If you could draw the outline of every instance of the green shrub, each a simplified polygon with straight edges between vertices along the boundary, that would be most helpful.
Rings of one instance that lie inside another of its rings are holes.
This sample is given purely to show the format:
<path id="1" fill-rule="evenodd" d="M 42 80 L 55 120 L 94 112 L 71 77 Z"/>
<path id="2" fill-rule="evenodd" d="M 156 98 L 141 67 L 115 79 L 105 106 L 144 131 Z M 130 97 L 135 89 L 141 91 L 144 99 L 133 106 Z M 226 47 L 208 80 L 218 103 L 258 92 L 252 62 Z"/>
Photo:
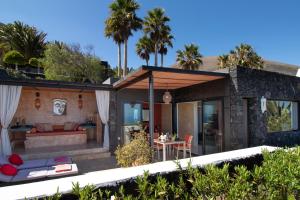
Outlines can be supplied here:
<path id="1" fill-rule="evenodd" d="M 122 167 L 126 167 L 142 165 L 150 163 L 152 158 L 152 150 L 147 139 L 147 137 L 145 133 L 144 132 L 140 132 L 140 133 L 135 134 L 133 139 L 127 144 L 123 146 L 118 146 L 116 151 L 115 152 L 118 165 Z"/>
<path id="2" fill-rule="evenodd" d="M 38 58 L 36 58 L 32 57 L 31 59 L 30 57 L 28 64 L 35 67 L 40 67 L 41 65 L 41 63 Z"/>
<path id="3" fill-rule="evenodd" d="M 205 169 L 193 168 L 190 164 L 185 171 L 179 165 L 177 178 L 164 177 L 160 175 L 152 176 L 147 172 L 142 176 L 136 178 L 134 188 L 130 187 L 126 187 L 126 183 L 123 183 L 118 186 L 116 192 L 106 189 L 104 190 L 100 189 L 96 190 L 94 186 L 87 186 L 80 188 L 78 184 L 74 184 L 73 193 L 77 198 L 82 200 L 89 199 L 109 199 L 113 195 L 116 200 L 143 199 L 180 199 L 227 200 L 237 200 L 235 199 L 250 200 L 254 199 L 261 200 L 296 200 L 300 199 L 300 147 L 293 149 L 283 149 L 270 153 L 265 151 L 263 154 L 264 160 L 261 166 L 255 166 L 252 171 L 243 166 L 235 166 L 233 171 L 229 170 L 230 165 L 226 164 L 221 167 L 210 165 L 206 166 Z M 138 135 L 134 140 L 138 140 L 143 135 Z"/>
<path id="4" fill-rule="evenodd" d="M 8 52 L 4 55 L 3 60 L 4 62 L 8 64 L 16 64 L 20 65 L 25 64 L 25 59 L 23 55 L 19 52 L 15 50 L 13 50 Z"/>

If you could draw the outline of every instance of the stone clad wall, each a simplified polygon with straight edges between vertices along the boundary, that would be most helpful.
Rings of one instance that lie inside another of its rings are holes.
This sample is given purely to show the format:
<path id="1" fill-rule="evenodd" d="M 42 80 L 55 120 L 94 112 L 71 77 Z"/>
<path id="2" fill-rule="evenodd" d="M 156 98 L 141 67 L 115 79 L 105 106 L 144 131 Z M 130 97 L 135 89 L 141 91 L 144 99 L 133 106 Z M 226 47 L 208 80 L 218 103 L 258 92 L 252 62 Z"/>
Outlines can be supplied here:
<path id="1" fill-rule="evenodd" d="M 113 152 L 114 152 L 119 143 L 118 136 L 119 138 L 119 134 L 117 134 L 117 98 L 116 91 L 110 91 L 110 100 L 109 117 L 109 128 L 110 136 L 109 134 L 110 146 L 110 151 Z"/>
<path id="2" fill-rule="evenodd" d="M 245 143 L 245 137 L 247 133 L 243 132 L 243 123 L 242 119 L 245 113 L 243 106 L 243 99 L 247 99 L 248 107 L 248 130 L 249 146 L 255 146 L 263 144 L 277 145 L 279 146 L 292 145 L 296 143 L 300 144 L 300 132 L 296 131 L 272 133 L 267 133 L 267 128 L 266 124 L 267 120 L 267 114 L 261 112 L 260 105 L 260 101 L 262 96 L 268 99 L 277 100 L 300 101 L 300 78 L 266 71 L 249 69 L 241 67 L 238 68 L 230 72 L 231 79 L 231 85 L 230 83 L 231 91 L 230 99 L 231 105 L 231 126 L 232 148 L 238 148 Z"/>

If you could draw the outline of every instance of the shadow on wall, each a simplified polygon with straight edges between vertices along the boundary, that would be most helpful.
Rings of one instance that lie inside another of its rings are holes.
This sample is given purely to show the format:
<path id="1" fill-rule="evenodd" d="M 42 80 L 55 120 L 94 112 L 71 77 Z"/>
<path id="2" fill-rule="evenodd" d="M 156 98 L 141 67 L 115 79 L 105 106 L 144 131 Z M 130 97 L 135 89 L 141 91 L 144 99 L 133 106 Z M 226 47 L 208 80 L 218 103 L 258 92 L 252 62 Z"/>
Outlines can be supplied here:
<path id="1" fill-rule="evenodd" d="M 266 146 L 267 145 L 283 147 L 292 147 L 300 145 L 300 131 L 290 131 L 288 132 L 283 132 L 267 133 L 265 141 Z"/>

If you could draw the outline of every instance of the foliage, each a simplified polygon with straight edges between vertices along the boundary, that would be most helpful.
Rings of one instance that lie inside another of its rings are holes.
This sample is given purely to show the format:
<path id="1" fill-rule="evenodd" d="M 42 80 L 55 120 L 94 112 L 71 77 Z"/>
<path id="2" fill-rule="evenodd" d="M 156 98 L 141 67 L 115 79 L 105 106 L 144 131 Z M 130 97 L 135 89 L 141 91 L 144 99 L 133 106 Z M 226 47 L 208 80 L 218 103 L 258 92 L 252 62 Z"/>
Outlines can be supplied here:
<path id="1" fill-rule="evenodd" d="M 220 68 L 227 68 L 231 69 L 237 66 L 239 66 L 257 69 L 262 69 L 264 65 L 263 59 L 258 55 L 250 45 L 241 43 L 238 47 L 237 45 L 234 50 L 231 50 L 229 54 L 226 54 L 218 57 L 218 64 Z"/>
<path id="2" fill-rule="evenodd" d="M 4 64 L 3 61 L 3 57 L 7 51 L 8 52 L 10 50 L 8 45 L 4 43 L 1 43 L 0 41 L 0 66 Z"/>
<path id="3" fill-rule="evenodd" d="M 159 50 L 163 50 L 163 47 L 169 46 L 172 47 L 172 42 L 170 41 L 174 38 L 171 34 L 171 29 L 168 23 L 170 20 L 165 14 L 164 10 L 160 8 L 156 8 L 154 9 L 149 11 L 147 16 L 145 17 L 144 21 L 143 30 L 144 28 L 144 33 L 150 37 L 154 44 L 154 49 L 155 57 L 154 61 L 155 61 L 154 65 L 158 67 L 157 57 L 158 52 L 159 54 Z"/>
<path id="4" fill-rule="evenodd" d="M 127 71 L 127 45 L 129 37 L 132 36 L 132 33 L 142 28 L 142 19 L 141 19 L 137 16 L 136 12 L 139 8 L 139 4 L 134 0 L 115 0 L 110 6 L 111 15 L 110 16 L 105 22 L 106 25 L 105 30 L 105 35 L 114 39 L 114 40 L 118 45 L 119 51 L 120 53 L 120 44 L 124 42 L 124 63 L 123 76 L 125 76 Z M 119 56 L 120 58 L 120 54 L 119 52 Z M 119 64 L 120 66 L 120 62 L 119 60 Z"/>
<path id="5" fill-rule="evenodd" d="M 113 68 L 112 68 L 110 73 L 110 77 L 114 77 L 117 78 L 119 77 L 118 74 L 119 71 L 121 75 L 123 73 L 123 69 L 120 69 L 117 67 Z M 131 67 L 127 69 L 128 72 L 126 73 L 130 73 L 134 71 L 135 69 Z"/>
<path id="6" fill-rule="evenodd" d="M 206 166 L 205 169 L 193 168 L 189 165 L 185 170 L 178 166 L 178 174 L 171 179 L 160 175 L 151 175 L 146 171 L 143 176 L 137 177 L 135 181 L 135 188 L 127 187 L 122 183 L 117 186 L 116 190 L 102 189 L 97 190 L 94 186 L 88 185 L 82 188 L 77 184 L 73 184 L 73 193 L 79 199 L 109 199 L 113 195 L 115 199 L 121 200 L 130 199 L 201 199 L 206 200 L 210 199 L 215 200 L 234 200 L 238 199 L 249 200 L 255 199 L 262 200 L 295 200 L 300 198 L 300 147 L 293 149 L 281 149 L 271 153 L 264 151 L 263 154 L 264 160 L 261 166 L 254 166 L 253 170 L 248 169 L 244 166 L 235 166 L 232 171 L 229 164 L 225 164 L 221 167 L 210 165 Z"/>
<path id="7" fill-rule="evenodd" d="M 197 45 L 191 44 L 189 45 L 185 45 L 184 50 L 178 50 L 177 52 L 177 56 L 176 60 L 179 66 L 184 69 L 195 70 L 197 70 L 202 63 L 202 59 L 201 61 L 202 56 L 199 52 L 199 48 Z"/>
<path id="8" fill-rule="evenodd" d="M 19 65 L 21 65 L 25 64 L 25 60 L 23 55 L 20 52 L 13 50 L 8 52 L 4 55 L 3 59 L 3 63 L 4 62 L 8 64 Z"/>
<path id="9" fill-rule="evenodd" d="M 32 57 L 31 59 L 30 57 L 28 64 L 32 66 L 39 67 L 41 66 L 41 64 L 39 60 L 39 59 Z"/>
<path id="10" fill-rule="evenodd" d="M 18 21 L 14 21 L 16 22 L 0 26 L 0 46 L 5 46 L 7 47 L 11 50 L 15 50 L 20 52 L 24 57 L 26 61 L 27 62 L 30 58 L 35 57 L 37 58 L 42 57 L 43 53 L 45 49 L 46 45 L 45 39 L 47 34 L 41 31 L 38 31 L 35 27 L 31 26 L 28 25 Z"/>
<path id="11" fill-rule="evenodd" d="M 168 30 L 167 32 L 163 32 L 163 34 L 161 38 L 161 40 L 158 46 L 158 52 L 161 56 L 161 67 L 163 67 L 163 56 L 167 54 L 168 50 L 168 46 L 169 47 L 173 48 L 173 45 L 172 40 L 174 39 L 173 34 L 172 36 Z"/>
<path id="12" fill-rule="evenodd" d="M 146 134 L 143 132 L 139 132 L 134 135 L 134 139 L 129 142 L 130 143 L 123 145 L 125 146 L 118 146 L 116 151 L 115 152 L 117 161 L 119 166 L 126 167 L 135 166 L 147 164 L 151 162 L 152 155 L 152 151 L 148 141 L 147 138 Z"/>
<path id="13" fill-rule="evenodd" d="M 117 73 L 117 77 L 121 77 L 121 68 L 122 70 L 121 61 L 121 44 L 125 43 L 124 42 L 124 38 L 122 36 L 122 30 L 121 25 L 122 27 L 121 21 L 117 18 L 119 18 L 119 16 L 111 15 L 105 22 L 105 29 L 104 33 L 106 37 L 111 38 L 115 41 L 114 42 L 118 45 L 118 62 Z"/>
<path id="14" fill-rule="evenodd" d="M 150 55 L 153 51 L 154 53 L 154 46 L 152 40 L 146 35 L 139 39 L 139 40 L 137 44 L 136 45 L 136 52 L 138 56 L 142 59 L 146 61 L 146 64 L 148 67 L 149 63 Z"/>
<path id="15" fill-rule="evenodd" d="M 107 69 L 109 73 L 106 72 L 102 64 L 100 59 L 92 54 L 90 49 L 86 50 L 88 51 L 84 53 L 79 45 L 71 45 L 55 43 L 48 44 L 45 52 L 45 56 L 42 60 L 42 65 L 44 66 L 46 78 L 52 80 L 58 80 L 79 82 L 83 82 L 100 83 L 113 73 L 111 69 Z"/>

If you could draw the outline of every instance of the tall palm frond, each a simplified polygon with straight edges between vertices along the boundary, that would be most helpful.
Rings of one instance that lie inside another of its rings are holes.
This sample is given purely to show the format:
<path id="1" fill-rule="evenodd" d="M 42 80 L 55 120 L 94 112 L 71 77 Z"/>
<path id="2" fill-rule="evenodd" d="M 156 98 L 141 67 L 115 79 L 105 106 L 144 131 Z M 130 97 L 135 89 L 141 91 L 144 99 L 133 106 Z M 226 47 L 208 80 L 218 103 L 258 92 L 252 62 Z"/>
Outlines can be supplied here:
<path id="1" fill-rule="evenodd" d="M 109 35 L 110 35 L 110 31 L 113 38 L 118 40 L 124 42 L 124 63 L 123 76 L 125 76 L 127 71 L 127 45 L 129 37 L 132 36 L 132 33 L 142 28 L 142 19 L 141 19 L 137 16 L 136 12 L 139 8 L 139 4 L 134 0 L 115 0 L 110 6 L 111 14 L 110 18 L 107 22 L 111 24 L 112 25 L 108 26 L 109 30 L 105 33 Z M 118 44 L 120 47 L 120 42 Z"/>
<path id="2" fill-rule="evenodd" d="M 193 70 L 197 70 L 202 63 L 202 56 L 199 52 L 199 48 L 197 45 L 191 44 L 189 45 L 185 45 L 184 50 L 178 50 L 177 52 L 177 56 L 176 60 L 179 66 L 183 69 Z"/>
<path id="3" fill-rule="evenodd" d="M 146 65 L 149 65 L 150 54 L 154 51 L 154 46 L 152 40 L 146 36 L 141 37 L 136 45 L 136 52 L 140 58 L 146 61 Z"/>
<path id="4" fill-rule="evenodd" d="M 158 67 L 158 59 L 157 59 L 159 48 L 160 43 L 163 43 L 163 39 L 167 32 L 169 35 L 171 31 L 171 29 L 167 23 L 171 20 L 165 15 L 165 14 L 164 10 L 160 8 L 156 8 L 148 12 L 148 14 L 145 18 L 144 23 L 144 32 L 149 35 L 149 37 L 153 40 L 155 48 L 155 61 L 154 65 Z"/>
<path id="5" fill-rule="evenodd" d="M 247 67 L 249 68 L 262 69 L 264 65 L 263 59 L 258 55 L 250 45 L 241 43 L 238 47 L 237 45 L 234 50 L 231 50 L 229 54 L 225 55 L 219 56 L 218 61 L 219 59 L 219 67 L 222 68 L 228 68 L 230 69 L 237 66 Z"/>
<path id="6" fill-rule="evenodd" d="M 11 50 L 15 50 L 20 52 L 24 56 L 27 61 L 32 57 L 34 57 L 38 58 L 43 56 L 43 53 L 46 47 L 46 36 L 47 34 L 41 31 L 39 31 L 35 28 L 18 21 L 13 22 L 15 23 L 0 26 L 0 43 L 4 43 L 8 45 L 10 49 Z"/>
<path id="7" fill-rule="evenodd" d="M 174 37 L 168 32 L 166 32 L 162 34 L 162 37 L 160 42 L 158 46 L 158 52 L 161 56 L 161 67 L 163 67 L 163 59 L 164 55 L 166 55 L 168 51 L 168 47 L 174 48 L 173 47 L 172 39 L 173 41 Z"/>

